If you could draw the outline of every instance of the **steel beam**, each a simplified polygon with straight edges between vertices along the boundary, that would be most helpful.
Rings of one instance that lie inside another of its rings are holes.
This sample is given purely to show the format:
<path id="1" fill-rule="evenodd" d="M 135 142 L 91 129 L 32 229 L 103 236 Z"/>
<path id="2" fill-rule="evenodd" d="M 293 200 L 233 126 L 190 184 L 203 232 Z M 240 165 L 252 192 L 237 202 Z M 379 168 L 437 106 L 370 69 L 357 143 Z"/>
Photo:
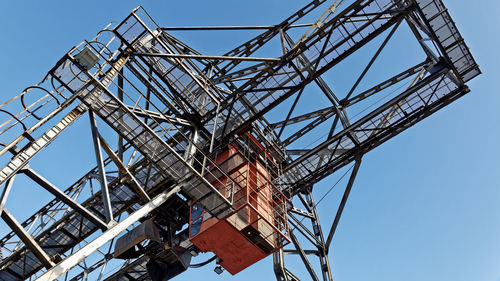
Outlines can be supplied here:
<path id="1" fill-rule="evenodd" d="M 297 277 L 286 268 L 285 263 L 284 256 L 285 250 L 281 249 L 273 253 L 273 258 L 274 270 L 277 281 L 299 281 L 301 280 Z"/>
<path id="2" fill-rule="evenodd" d="M 299 255 L 305 266 L 313 281 L 319 281 L 318 277 L 315 272 L 305 252 L 300 244 L 298 240 L 293 233 L 294 232 L 290 232 L 290 237 L 292 242 L 299 253 Z"/>
<path id="3" fill-rule="evenodd" d="M 322 116 L 331 112 L 334 111 L 333 105 L 325 108 L 314 111 L 291 118 L 288 118 L 284 121 L 282 121 L 270 124 L 270 128 L 276 129 L 279 128 L 283 127 L 314 118 Z"/>
<path id="4" fill-rule="evenodd" d="M 304 250 L 304 253 L 308 255 L 312 255 L 319 256 L 319 252 L 316 250 Z M 285 254 L 299 254 L 299 251 L 297 250 L 288 249 L 284 249 L 283 252 Z"/>
<path id="5" fill-rule="evenodd" d="M 294 228 L 293 229 L 298 231 L 312 244 L 317 247 L 319 247 L 321 243 L 310 230 L 303 224 L 301 220 L 299 220 L 294 216 L 290 213 L 287 215 L 295 221 L 295 223 L 289 220 L 290 226 L 291 224 Z"/>
<path id="6" fill-rule="evenodd" d="M 280 131 L 278 132 L 277 137 L 280 138 L 284 130 L 284 129 L 290 120 L 290 118 L 297 104 L 300 99 L 305 88 L 302 88 L 297 94 L 291 107 L 284 121 L 278 123 L 280 123 L 280 124 L 272 127 L 275 128 L 281 127 Z"/>
<path id="7" fill-rule="evenodd" d="M 180 30 L 184 31 L 188 30 L 192 31 L 193 30 L 265 30 L 277 28 L 280 25 L 271 25 L 269 26 L 195 26 L 173 27 L 160 27 L 161 30 L 170 31 L 175 31 Z M 302 27 L 311 26 L 312 24 L 308 23 L 310 24 L 299 24 L 289 25 L 288 28 Z"/>
<path id="8" fill-rule="evenodd" d="M 8 179 L 5 183 L 4 186 L 4 190 L 3 188 L 2 193 L 0 196 L 0 215 L 1 215 L 5 207 L 6 202 L 11 189 L 16 175 L 14 175 Z"/>
<path id="9" fill-rule="evenodd" d="M 272 58 L 250 57 L 246 57 L 224 56 L 220 56 L 198 55 L 179 54 L 157 53 L 140 53 L 136 52 L 131 54 L 135 56 L 156 57 L 176 58 L 191 59 L 206 59 L 219 60 L 242 61 L 257 61 L 274 62 L 278 62 L 282 59 L 278 58 Z"/>
<path id="10" fill-rule="evenodd" d="M 141 207 L 136 211 L 123 220 L 118 223 L 79 250 L 72 254 L 61 262 L 47 271 L 35 281 L 50 281 L 55 280 L 63 274 L 86 259 L 89 256 L 98 249 L 117 236 L 133 224 L 152 211 L 163 204 L 170 197 L 180 191 L 182 183 L 172 188 L 161 193 L 155 197 L 149 202 Z"/>
<path id="11" fill-rule="evenodd" d="M 133 190 L 139 197 L 144 203 L 150 201 L 150 198 L 143 188 L 141 186 L 133 175 L 120 159 L 109 146 L 102 136 L 98 133 L 98 138 L 100 141 L 101 146 L 105 151 L 117 167 L 121 173 L 125 175 L 130 181 Z"/>
<path id="12" fill-rule="evenodd" d="M 392 37 L 398 28 L 402 21 L 402 18 L 400 21 L 396 23 L 392 29 L 382 43 L 375 53 L 356 81 L 344 99 L 348 100 L 358 86 L 369 70 L 380 54 Z"/>
<path id="13" fill-rule="evenodd" d="M 37 258 L 43 263 L 46 268 L 51 268 L 54 264 L 49 257 L 32 237 L 22 226 L 10 213 L 7 209 L 4 209 L 2 213 L 1 212 L 1 217 L 20 239 L 24 243 L 28 249 L 30 249 Z"/>
<path id="14" fill-rule="evenodd" d="M 123 76 L 124 78 L 124 72 L 122 67 L 119 72 L 117 82 L 118 82 L 117 87 L 117 96 L 119 100 L 123 103 L 123 98 L 124 93 L 123 89 L 124 85 L 124 81 Z M 122 162 L 123 160 L 124 146 L 124 140 L 123 138 L 119 133 L 117 142 L 118 148 L 118 157 Z"/>
<path id="15" fill-rule="evenodd" d="M 99 135 L 97 127 L 97 123 L 94 114 L 92 110 L 88 111 L 90 121 L 91 131 L 94 147 L 97 165 L 99 172 L 99 179 L 101 187 L 101 194 L 103 203 L 104 213 L 106 220 L 108 224 L 113 221 L 113 213 L 111 204 L 110 199 L 109 190 L 106 176 L 105 172 L 104 163 L 101 150 L 101 142 L 98 136 Z"/>
<path id="16" fill-rule="evenodd" d="M 331 243 L 339 222 L 348 198 L 353 185 L 361 163 L 361 157 L 363 156 L 358 156 L 355 163 L 354 167 L 345 190 L 339 206 L 335 217 L 329 232 L 329 234 L 325 244 L 326 246 L 327 254 L 329 251 L 330 245 Z"/>
<path id="17" fill-rule="evenodd" d="M 87 209 L 75 201 L 47 180 L 30 168 L 26 168 L 20 171 L 23 173 L 34 181 L 66 204 L 72 208 L 77 212 L 83 216 L 103 230 L 106 230 L 108 227 L 108 225 L 93 214 Z"/>
<path id="18" fill-rule="evenodd" d="M 369 89 L 358 94 L 347 100 L 342 101 L 343 106 L 348 107 L 353 105 L 389 87 L 393 86 L 398 83 L 420 72 L 430 61 L 427 60 L 412 67 L 411 67 L 404 71 L 376 85 Z"/>

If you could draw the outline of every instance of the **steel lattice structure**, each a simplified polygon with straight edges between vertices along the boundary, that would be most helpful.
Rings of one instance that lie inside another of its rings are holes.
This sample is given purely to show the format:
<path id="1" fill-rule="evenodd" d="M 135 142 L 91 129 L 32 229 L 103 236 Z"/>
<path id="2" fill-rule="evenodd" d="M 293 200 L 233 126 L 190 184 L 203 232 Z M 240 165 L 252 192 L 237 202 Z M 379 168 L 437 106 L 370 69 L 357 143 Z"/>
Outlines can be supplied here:
<path id="1" fill-rule="evenodd" d="M 292 242 L 272 255 L 277 280 L 299 280 L 285 265 L 285 253 L 300 256 L 312 280 L 333 280 L 328 256 L 329 248 L 364 154 L 469 92 L 466 83 L 481 73 L 478 67 L 441 0 L 315 0 L 277 25 L 269 26 L 199 27 L 160 27 L 142 7 L 137 8 L 119 24 L 100 31 L 94 39 L 83 42 L 66 53 L 40 82 L 1 105 L 2 121 L 0 126 L 1 156 L 0 183 L 3 187 L 0 199 L 0 216 L 12 231 L 1 240 L 0 280 L 52 280 L 62 276 L 67 280 L 82 280 L 88 278 L 111 280 L 146 280 L 148 260 L 167 258 L 163 246 L 144 242 L 139 257 L 118 262 L 112 254 L 113 241 L 124 231 L 130 230 L 147 219 L 152 219 L 161 229 L 163 237 L 170 236 L 170 244 L 179 245 L 194 253 L 198 250 L 188 240 L 189 200 L 197 201 L 211 216 L 222 219 L 233 211 L 235 182 L 217 182 L 227 171 L 215 160 L 230 143 L 249 157 L 265 163 L 273 184 L 284 195 L 301 203 L 286 208 L 292 230 L 280 229 Z M 88 134 L 95 147 L 96 166 L 68 187 L 57 187 L 30 166 L 29 161 L 85 114 L 89 116 L 91 129 Z M 406 26 L 425 56 L 419 63 L 373 84 L 364 91 L 359 90 L 364 78 L 400 26 Z M 263 30 L 259 35 L 222 55 L 203 55 L 171 34 L 188 30 Z M 322 230 L 312 192 L 315 183 L 353 163 L 351 174 L 333 224 L 327 233 Z M 19 176 L 26 177 L 52 194 L 55 198 L 24 222 L 19 222 L 4 206 Z M 371 41 L 379 44 L 368 61 L 360 62 L 365 67 L 347 92 L 333 93 L 324 75 L 355 54 Z M 309 89 L 326 98 L 330 104 L 313 106 L 300 97 Z M 277 48 L 275 57 L 256 57 L 264 47 Z M 109 263 L 120 264 L 119 270 L 108 276 L 102 274 Z M 316 272 L 311 263 L 311 255 L 319 257 L 321 272 Z M 312 136 L 321 136 L 311 149 L 304 142 Z M 30 104 L 24 100 L 35 93 L 42 95 Z M 310 14 L 326 11 L 310 23 Z M 313 249 L 306 249 L 301 241 L 307 241 Z M 302 222 L 311 221 L 311 228 Z"/>

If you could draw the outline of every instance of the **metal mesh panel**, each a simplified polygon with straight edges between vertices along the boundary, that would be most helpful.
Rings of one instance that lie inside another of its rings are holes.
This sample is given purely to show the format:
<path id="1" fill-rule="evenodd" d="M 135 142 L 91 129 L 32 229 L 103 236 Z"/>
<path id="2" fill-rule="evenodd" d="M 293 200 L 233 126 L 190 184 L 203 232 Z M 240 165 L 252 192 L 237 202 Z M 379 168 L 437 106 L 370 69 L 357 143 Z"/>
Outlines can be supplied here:
<path id="1" fill-rule="evenodd" d="M 442 47 L 456 69 L 465 83 L 481 73 L 476 63 L 458 30 L 441 0 L 416 0 L 424 16 L 428 22 L 439 43 Z"/>

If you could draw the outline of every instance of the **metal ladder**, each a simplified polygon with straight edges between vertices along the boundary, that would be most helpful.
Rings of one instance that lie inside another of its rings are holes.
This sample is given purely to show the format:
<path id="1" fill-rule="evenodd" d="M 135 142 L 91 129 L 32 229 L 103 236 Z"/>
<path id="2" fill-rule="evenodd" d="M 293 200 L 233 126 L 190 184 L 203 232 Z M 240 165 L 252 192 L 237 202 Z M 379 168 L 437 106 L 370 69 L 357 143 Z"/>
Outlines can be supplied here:
<path id="1" fill-rule="evenodd" d="M 36 140 L 31 142 L 22 150 L 11 159 L 0 171 L 0 185 L 1 185 L 27 165 L 30 160 L 40 151 L 51 143 L 57 137 L 86 111 L 85 108 L 79 105 L 62 118 L 63 119 L 44 133 Z"/>
<path id="2" fill-rule="evenodd" d="M 62 118 L 59 122 L 45 132 L 36 140 L 32 141 L 12 158 L 0 171 L 0 185 L 2 184 L 25 167 L 32 158 L 55 139 L 66 129 L 87 111 L 86 107 L 81 103 Z M 117 61 L 114 66 L 106 73 L 101 82 L 103 86 L 108 87 L 118 74 L 118 70 L 124 66 L 126 60 Z M 53 111 L 60 111 L 70 103 L 65 103 Z M 79 93 L 75 93 L 77 96 Z"/>

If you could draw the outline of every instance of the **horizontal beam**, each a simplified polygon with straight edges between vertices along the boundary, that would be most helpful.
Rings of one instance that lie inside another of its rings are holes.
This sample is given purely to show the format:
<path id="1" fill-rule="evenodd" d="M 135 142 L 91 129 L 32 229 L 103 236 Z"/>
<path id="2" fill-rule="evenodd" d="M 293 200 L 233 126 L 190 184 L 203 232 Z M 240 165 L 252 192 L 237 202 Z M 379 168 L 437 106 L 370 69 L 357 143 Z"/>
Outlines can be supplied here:
<path id="1" fill-rule="evenodd" d="M 323 156 L 331 156 L 332 154 L 333 153 L 337 155 L 338 154 L 342 154 L 348 151 L 348 149 L 336 148 L 338 149 L 325 149 L 316 153 L 316 155 Z M 287 154 L 288 154 L 292 156 L 299 156 L 304 155 L 310 152 L 311 149 L 288 149 L 286 150 Z"/>
<path id="2" fill-rule="evenodd" d="M 221 56 L 199 55 L 177 54 L 154 53 L 140 53 L 136 52 L 131 54 L 135 56 L 158 57 L 176 58 L 195 59 L 208 59 L 221 60 L 244 61 L 262 61 L 277 62 L 281 60 L 280 58 L 270 58 L 248 57 L 226 56 Z"/>
<path id="3" fill-rule="evenodd" d="M 303 250 L 303 252 L 307 255 L 314 255 L 318 256 L 320 255 L 318 250 Z M 288 249 L 284 249 L 283 252 L 285 254 L 299 254 L 301 253 L 297 250 Z"/>
<path id="4" fill-rule="evenodd" d="M 182 30 L 192 30 L 190 31 L 197 30 L 266 30 L 275 28 L 280 27 L 277 25 L 273 25 L 269 26 L 195 26 L 173 27 L 160 27 L 161 30 L 169 31 Z M 301 27 L 305 27 L 313 25 L 310 23 L 306 23 L 308 24 L 297 24 L 288 26 L 288 28 Z"/>

